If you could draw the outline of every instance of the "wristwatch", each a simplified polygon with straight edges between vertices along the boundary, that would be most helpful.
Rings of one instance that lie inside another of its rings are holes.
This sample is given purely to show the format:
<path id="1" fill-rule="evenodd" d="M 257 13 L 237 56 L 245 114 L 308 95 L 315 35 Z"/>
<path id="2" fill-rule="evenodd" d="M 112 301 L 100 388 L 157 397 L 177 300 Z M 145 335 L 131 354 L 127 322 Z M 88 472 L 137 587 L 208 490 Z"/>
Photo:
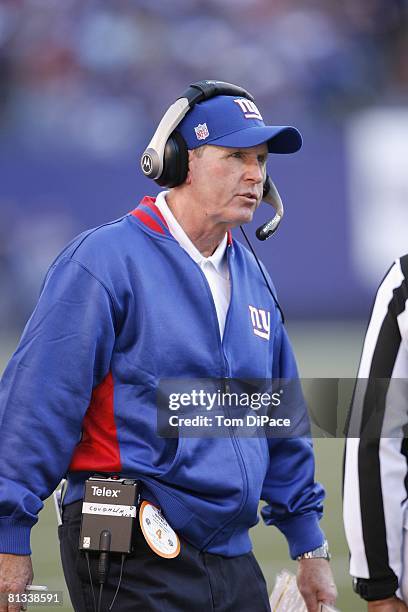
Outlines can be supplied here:
<path id="1" fill-rule="evenodd" d="M 306 552 L 296 557 L 297 562 L 302 559 L 310 559 L 323 558 L 330 562 L 331 556 L 329 550 L 328 544 L 327 540 L 324 540 L 323 544 L 317 548 L 311 551 Z"/>

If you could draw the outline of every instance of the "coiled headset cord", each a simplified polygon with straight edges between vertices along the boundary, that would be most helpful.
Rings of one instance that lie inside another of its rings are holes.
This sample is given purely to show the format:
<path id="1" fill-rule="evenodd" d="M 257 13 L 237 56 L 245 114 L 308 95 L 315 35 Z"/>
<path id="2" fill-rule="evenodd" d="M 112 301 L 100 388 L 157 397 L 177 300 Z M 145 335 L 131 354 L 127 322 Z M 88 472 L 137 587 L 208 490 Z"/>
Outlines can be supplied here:
<path id="1" fill-rule="evenodd" d="M 87 562 L 89 576 L 94 607 L 95 612 L 101 612 L 102 599 L 103 587 L 104 583 L 102 581 L 99 586 L 98 603 L 96 602 L 96 598 L 90 565 L 89 553 L 85 551 L 85 555 Z M 109 606 L 108 610 L 109 612 L 112 610 L 117 596 L 121 585 L 123 573 L 124 563 L 126 555 L 122 553 L 121 558 L 121 562 L 120 573 L 117 587 L 113 598 Z"/>

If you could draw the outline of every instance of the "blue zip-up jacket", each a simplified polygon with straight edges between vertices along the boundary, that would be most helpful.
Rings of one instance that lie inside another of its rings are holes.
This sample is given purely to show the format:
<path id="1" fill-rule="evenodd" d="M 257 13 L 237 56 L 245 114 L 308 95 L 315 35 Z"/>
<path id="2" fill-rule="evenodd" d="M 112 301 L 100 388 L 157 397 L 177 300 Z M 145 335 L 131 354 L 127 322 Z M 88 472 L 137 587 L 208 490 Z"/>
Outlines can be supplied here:
<path id="1" fill-rule="evenodd" d="M 30 554 L 30 531 L 45 500 L 66 473 L 69 481 L 65 504 L 82 498 L 84 478 L 95 472 L 115 472 L 142 480 L 144 497 L 158 502 L 173 529 L 199 549 L 228 556 L 243 554 L 252 549 L 247 530 L 256 523 L 259 499 L 268 502 L 261 512 L 266 523 L 275 525 L 286 535 L 292 557 L 319 546 L 325 538 L 317 524 L 322 512 L 323 489 L 314 482 L 314 464 L 311 440 L 304 438 L 227 437 L 166 439 L 157 435 L 156 391 L 161 378 L 224 378 L 259 379 L 297 377 L 296 365 L 280 315 L 251 254 L 230 236 L 227 251 L 231 282 L 231 300 L 221 341 L 214 301 L 204 274 L 172 236 L 152 198 L 146 198 L 131 214 L 80 235 L 65 248 L 48 271 L 38 304 L 26 326 L 19 345 L 4 374 L 0 388 L 0 552 Z M 249 305 L 270 313 L 270 340 L 254 333 Z"/>

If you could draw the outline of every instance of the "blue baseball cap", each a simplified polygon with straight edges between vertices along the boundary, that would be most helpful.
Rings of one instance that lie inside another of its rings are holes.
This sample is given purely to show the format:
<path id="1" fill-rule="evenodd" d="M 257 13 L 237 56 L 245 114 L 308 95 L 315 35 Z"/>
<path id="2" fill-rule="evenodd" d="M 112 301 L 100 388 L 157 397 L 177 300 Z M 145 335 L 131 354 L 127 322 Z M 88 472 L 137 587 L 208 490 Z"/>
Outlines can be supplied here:
<path id="1" fill-rule="evenodd" d="M 194 149 L 207 144 L 236 148 L 252 147 L 263 143 L 267 144 L 270 153 L 294 153 L 302 147 L 302 136 L 296 128 L 289 126 L 266 126 L 259 111 L 254 102 L 244 97 L 239 97 L 220 95 L 209 99 L 195 105 L 187 114 L 177 128 L 185 140 L 189 149 Z"/>

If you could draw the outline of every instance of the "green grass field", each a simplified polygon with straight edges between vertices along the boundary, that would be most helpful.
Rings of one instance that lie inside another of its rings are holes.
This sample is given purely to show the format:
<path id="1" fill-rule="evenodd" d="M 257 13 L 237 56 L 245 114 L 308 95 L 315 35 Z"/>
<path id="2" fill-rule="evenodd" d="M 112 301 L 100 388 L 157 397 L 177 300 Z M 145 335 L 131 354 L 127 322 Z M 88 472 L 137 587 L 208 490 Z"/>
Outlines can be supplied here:
<path id="1" fill-rule="evenodd" d="M 308 378 L 317 377 L 351 377 L 355 375 L 360 355 L 365 324 L 339 323 L 320 324 L 298 323 L 287 326 L 297 355 L 301 375 Z M 333 556 L 332 565 L 339 593 L 338 606 L 342 612 L 362 612 L 365 608 L 363 602 L 352 593 L 350 578 L 348 574 L 348 555 L 342 523 L 341 488 L 341 475 L 344 440 L 332 438 L 315 439 L 316 465 L 317 478 L 326 487 L 327 497 L 322 525 L 329 540 Z M 47 584 L 50 590 L 64 591 L 64 606 L 56 608 L 62 612 L 72 610 L 64 584 L 59 555 L 55 513 L 52 500 L 48 500 L 32 535 L 33 558 L 36 584 Z M 252 531 L 255 553 L 262 567 L 271 591 L 276 573 L 283 568 L 296 571 L 296 563 L 289 560 L 286 541 L 276 529 L 264 526 L 261 521 Z M 13 348 L 13 341 L 2 347 L 0 358 L 0 371 Z"/>

